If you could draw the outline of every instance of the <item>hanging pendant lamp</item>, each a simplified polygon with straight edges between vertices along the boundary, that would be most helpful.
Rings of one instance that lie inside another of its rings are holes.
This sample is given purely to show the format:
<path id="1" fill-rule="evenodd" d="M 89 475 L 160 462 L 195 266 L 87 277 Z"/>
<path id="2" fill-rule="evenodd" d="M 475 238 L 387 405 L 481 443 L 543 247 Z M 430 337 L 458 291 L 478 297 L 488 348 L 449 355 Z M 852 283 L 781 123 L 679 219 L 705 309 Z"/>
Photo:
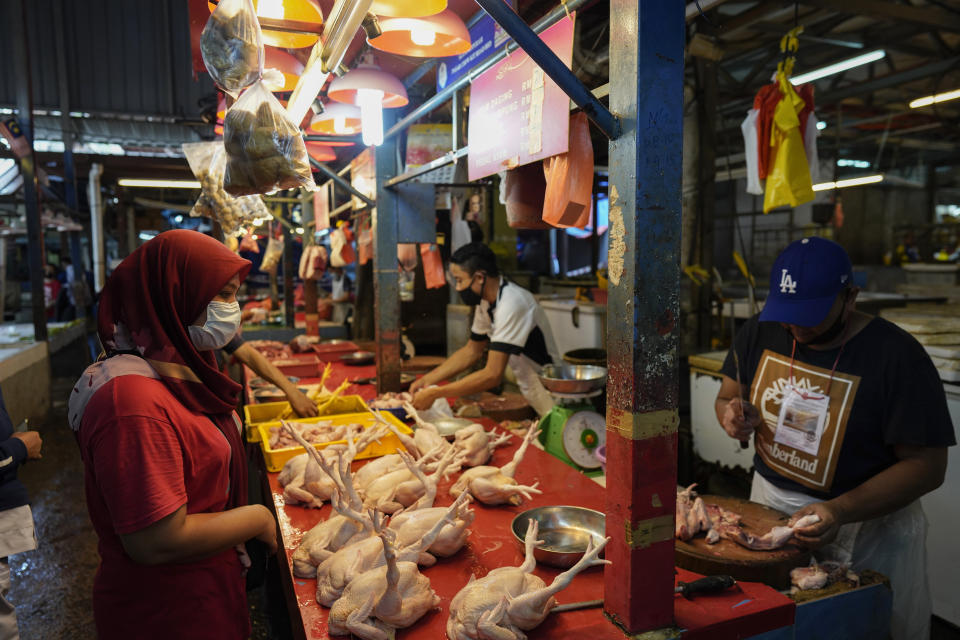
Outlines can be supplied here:
<path id="1" fill-rule="evenodd" d="M 271 87 L 272 91 L 277 92 L 288 92 L 293 91 L 297 83 L 299 76 L 303 73 L 304 65 L 297 58 L 283 50 L 267 45 L 264 49 L 264 69 L 277 69 L 283 76 L 283 85 L 280 87 Z"/>
<path id="2" fill-rule="evenodd" d="M 336 160 L 336 154 L 334 149 L 330 145 L 320 142 L 306 141 L 305 144 L 309 156 L 318 162 L 328 162 Z"/>
<path id="3" fill-rule="evenodd" d="M 419 17 L 435 15 L 447 8 L 447 0 L 374 0 L 371 7 L 370 11 L 378 16 L 401 17 Z"/>
<path id="4" fill-rule="evenodd" d="M 360 106 L 363 140 L 366 145 L 380 145 L 383 140 L 383 130 L 382 109 L 402 107 L 409 103 L 406 90 L 401 82 L 395 77 L 371 63 L 363 63 L 340 78 L 335 79 L 330 85 L 327 94 L 330 99 Z"/>
<path id="5" fill-rule="evenodd" d="M 278 19 L 308 23 L 319 28 L 323 22 L 323 16 L 318 4 L 313 0 L 252 0 L 259 17 Z M 262 29 L 262 36 L 263 44 L 283 48 L 301 48 L 311 46 L 319 40 L 319 34 L 291 33 L 266 29 Z M 208 6 L 211 12 L 215 9 L 217 2 L 210 0 Z"/>
<path id="6" fill-rule="evenodd" d="M 469 32 L 465 24 L 453 11 L 447 9 L 437 14 L 428 17 L 410 18 L 380 18 L 381 35 L 368 40 L 370 45 L 380 50 L 395 54 L 419 57 L 443 57 L 463 54 L 470 50 L 471 42 Z"/>
<path id="7" fill-rule="evenodd" d="M 340 102 L 329 102 L 322 113 L 318 114 L 313 117 L 309 127 L 310 131 L 320 134 L 334 136 L 339 135 L 344 136 L 355 135 L 362 130 L 361 114 L 359 108 L 354 105 Z"/>

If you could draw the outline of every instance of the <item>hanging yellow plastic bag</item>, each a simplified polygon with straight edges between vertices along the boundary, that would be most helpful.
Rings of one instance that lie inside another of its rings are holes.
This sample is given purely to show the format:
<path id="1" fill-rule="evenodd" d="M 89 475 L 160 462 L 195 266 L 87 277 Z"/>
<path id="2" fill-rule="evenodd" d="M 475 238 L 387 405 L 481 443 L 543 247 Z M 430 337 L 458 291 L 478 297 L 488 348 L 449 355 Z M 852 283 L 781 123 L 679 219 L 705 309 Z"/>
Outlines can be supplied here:
<path id="1" fill-rule="evenodd" d="M 803 138 L 800 128 L 799 114 L 805 104 L 802 98 L 797 94 L 785 73 L 778 72 L 777 79 L 782 96 L 775 109 L 770 142 L 772 149 L 773 165 L 767 177 L 763 209 L 764 213 L 783 205 L 795 206 L 814 200 L 814 193 Z"/>
<path id="2" fill-rule="evenodd" d="M 224 117 L 224 143 L 227 155 L 226 170 L 224 176 L 224 190 L 236 196 L 271 192 L 275 190 L 302 187 L 312 191 L 316 189 L 304 142 L 297 126 L 291 122 L 282 106 L 260 80 L 244 93 Z"/>

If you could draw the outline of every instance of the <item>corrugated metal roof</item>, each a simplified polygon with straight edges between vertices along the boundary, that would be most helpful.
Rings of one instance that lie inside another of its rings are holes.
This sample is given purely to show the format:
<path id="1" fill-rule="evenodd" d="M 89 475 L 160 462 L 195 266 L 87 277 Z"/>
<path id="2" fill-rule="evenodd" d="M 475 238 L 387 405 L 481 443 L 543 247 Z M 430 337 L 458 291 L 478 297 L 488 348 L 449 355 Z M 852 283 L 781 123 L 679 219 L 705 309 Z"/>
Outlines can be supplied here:
<path id="1" fill-rule="evenodd" d="M 191 67 L 188 8 L 184 0 L 32 0 L 26 4 L 35 108 L 51 110 L 61 108 L 56 47 L 65 47 L 70 110 L 79 112 L 148 115 L 180 119 L 199 119 L 201 110 L 197 102 L 215 93 L 210 77 L 202 73 L 195 81 Z M 0 76 L 0 106 L 15 106 L 17 74 L 8 65 Z M 11 61 L 11 30 L 20 27 L 0 19 L 0 60 Z M 62 5 L 65 36 L 62 42 L 55 28 L 53 14 L 55 3 Z"/>

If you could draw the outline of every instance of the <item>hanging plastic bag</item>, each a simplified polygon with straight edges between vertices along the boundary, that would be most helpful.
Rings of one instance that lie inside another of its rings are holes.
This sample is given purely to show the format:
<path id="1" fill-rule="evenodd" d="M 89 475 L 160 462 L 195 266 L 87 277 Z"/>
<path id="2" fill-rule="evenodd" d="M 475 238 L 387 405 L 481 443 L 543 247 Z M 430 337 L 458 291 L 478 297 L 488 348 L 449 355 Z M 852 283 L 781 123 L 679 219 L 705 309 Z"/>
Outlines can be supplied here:
<path id="1" fill-rule="evenodd" d="M 785 74 L 778 72 L 777 76 L 782 97 L 775 109 L 770 141 L 773 162 L 766 183 L 763 211 L 766 213 L 779 206 L 788 205 L 792 207 L 814 200 L 814 193 L 798 115 L 805 105 L 804 101 L 796 92 Z"/>
<path id="2" fill-rule="evenodd" d="M 587 116 L 582 112 L 571 115 L 569 125 L 569 142 L 568 151 L 548 158 L 543 161 L 543 168 L 546 185 L 543 209 L 543 221 L 560 228 L 573 227 L 583 228 L 589 223 L 590 218 L 593 190 L 594 166 L 594 155 Z"/>
<path id="3" fill-rule="evenodd" d="M 351 244 L 352 238 L 352 234 L 347 227 L 340 227 L 331 232 L 330 237 L 330 265 L 336 267 L 342 267 L 352 263 L 356 260 L 355 252 Z"/>
<path id="4" fill-rule="evenodd" d="M 420 250 L 421 258 L 423 265 L 426 287 L 429 289 L 439 288 L 446 285 L 446 281 L 442 258 L 437 244 L 420 244 Z"/>
<path id="5" fill-rule="evenodd" d="M 301 187 L 316 190 L 305 146 L 299 128 L 289 120 L 283 107 L 265 87 L 263 82 L 257 82 L 243 94 L 225 116 L 224 127 L 224 142 L 227 158 L 223 189 L 236 196 L 271 192 L 275 190 Z"/>
<path id="6" fill-rule="evenodd" d="M 462 214 L 463 204 L 461 198 L 453 198 L 450 211 L 451 235 L 451 254 L 456 252 L 460 247 L 470 243 L 472 238 L 469 223 L 464 219 Z"/>
<path id="7" fill-rule="evenodd" d="M 241 239 L 239 245 L 239 249 L 242 251 L 246 251 L 258 254 L 261 252 L 258 244 L 252 231 L 248 231 Z"/>
<path id="8" fill-rule="evenodd" d="M 539 161 L 512 169 L 500 174 L 504 185 L 503 191 L 508 224 L 511 228 L 526 229 L 550 229 L 550 225 L 544 222 L 542 218 L 545 191 L 546 185 L 542 165 Z"/>
<path id="9" fill-rule="evenodd" d="M 236 198 L 223 191 L 223 179 L 226 162 L 226 157 L 222 141 L 217 141 L 198 143 L 186 143 L 182 145 L 183 152 L 195 176 L 201 183 L 201 195 L 190 212 L 191 217 L 208 217 L 219 222 L 225 234 L 230 235 L 237 233 L 245 222 L 251 223 L 256 220 L 270 217 L 269 211 L 259 196 L 247 196 Z"/>
<path id="10" fill-rule="evenodd" d="M 209 18 L 201 34 L 200 47 L 204 64 L 216 84 L 221 88 L 235 97 L 240 91 L 256 82 L 262 72 L 263 60 L 263 49 L 261 31 L 252 0 L 221 0 Z"/>
<path id="11" fill-rule="evenodd" d="M 373 243 L 371 222 L 367 217 L 360 224 L 360 230 L 357 237 L 357 256 L 358 264 L 363 265 L 370 261 L 372 257 Z"/>
<path id="12" fill-rule="evenodd" d="M 411 273 L 415 271 L 418 262 L 417 255 L 417 244 L 397 244 L 397 253 L 398 263 L 403 271 Z"/>
<path id="13" fill-rule="evenodd" d="M 270 272 L 276 271 L 278 265 L 283 253 L 283 242 L 271 237 L 264 252 L 259 271 Z"/>

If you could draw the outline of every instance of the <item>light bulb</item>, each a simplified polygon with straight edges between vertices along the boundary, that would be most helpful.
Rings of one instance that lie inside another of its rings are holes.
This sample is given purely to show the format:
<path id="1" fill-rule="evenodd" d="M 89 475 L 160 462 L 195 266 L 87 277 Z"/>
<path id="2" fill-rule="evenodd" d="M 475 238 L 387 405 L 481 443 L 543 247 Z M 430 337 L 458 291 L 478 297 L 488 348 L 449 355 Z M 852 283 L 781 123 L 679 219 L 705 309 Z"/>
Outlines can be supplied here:
<path id="1" fill-rule="evenodd" d="M 346 134 L 350 132 L 346 126 L 346 120 L 345 116 L 339 115 L 334 117 L 333 124 L 334 132 L 338 134 Z"/>
<path id="2" fill-rule="evenodd" d="M 376 146 L 382 144 L 384 135 L 383 129 L 382 110 L 383 90 L 359 88 L 356 93 L 356 101 L 361 111 L 362 137 L 364 144 Z"/>
<path id="3" fill-rule="evenodd" d="M 284 5 L 283 0 L 258 0 L 257 7 L 257 16 L 273 19 L 284 19 Z"/>
<path id="4" fill-rule="evenodd" d="M 410 31 L 410 35 L 412 43 L 421 46 L 432 46 L 436 41 L 436 33 L 434 30 L 427 28 L 415 27 Z"/>

